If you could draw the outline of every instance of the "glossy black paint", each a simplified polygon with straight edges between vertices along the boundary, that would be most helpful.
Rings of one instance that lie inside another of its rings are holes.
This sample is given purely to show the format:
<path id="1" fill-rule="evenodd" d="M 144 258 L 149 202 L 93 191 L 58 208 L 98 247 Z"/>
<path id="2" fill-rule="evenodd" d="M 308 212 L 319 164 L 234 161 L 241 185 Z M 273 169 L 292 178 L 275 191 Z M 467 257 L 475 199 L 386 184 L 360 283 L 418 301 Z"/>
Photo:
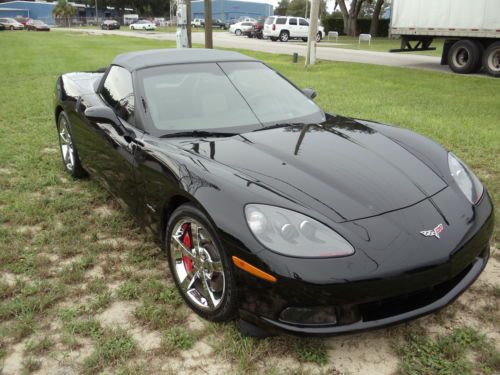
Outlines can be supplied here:
<path id="1" fill-rule="evenodd" d="M 277 277 L 278 282 L 273 285 L 236 268 L 241 317 L 260 325 L 297 334 L 328 335 L 368 329 L 396 323 L 429 313 L 450 303 L 475 280 L 486 264 L 489 254 L 488 246 L 493 228 L 493 207 L 486 190 L 482 199 L 476 206 L 471 205 L 453 181 L 448 170 L 447 151 L 433 141 L 407 130 L 367 121 L 328 115 L 325 123 L 297 125 L 247 133 L 227 138 L 184 138 L 160 139 L 149 135 L 141 106 L 136 106 L 135 127 L 121 119 L 121 127 L 117 126 L 110 112 L 102 109 L 106 104 L 97 92 L 106 73 L 69 73 L 57 80 L 55 114 L 64 109 L 69 115 L 74 142 L 84 168 L 127 206 L 140 224 L 152 230 L 161 243 L 168 214 L 182 203 L 191 202 L 205 212 L 217 230 L 226 253 L 237 256 Z M 244 206 L 249 203 L 271 204 L 300 212 L 327 225 L 349 240 L 356 250 L 354 255 L 342 258 L 308 259 L 287 257 L 263 248 L 250 232 L 244 217 Z M 309 326 L 280 322 L 280 313 L 287 307 L 308 307 L 313 306 L 335 306 L 339 322 L 332 326 Z M 431 229 L 440 223 L 446 228 L 440 238 L 420 236 L 419 231 Z"/>

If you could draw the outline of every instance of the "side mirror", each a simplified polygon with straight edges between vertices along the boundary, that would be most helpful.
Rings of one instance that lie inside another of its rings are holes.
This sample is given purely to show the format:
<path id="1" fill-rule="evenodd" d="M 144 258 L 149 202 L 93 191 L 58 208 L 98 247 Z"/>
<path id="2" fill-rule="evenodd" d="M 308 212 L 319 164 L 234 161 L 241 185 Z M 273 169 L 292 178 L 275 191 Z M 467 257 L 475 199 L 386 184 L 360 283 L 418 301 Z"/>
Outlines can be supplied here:
<path id="1" fill-rule="evenodd" d="M 304 88 L 302 91 L 308 98 L 313 99 L 317 96 L 317 94 L 315 90 L 311 88 Z"/>
<path id="2" fill-rule="evenodd" d="M 127 129 L 124 127 L 118 117 L 112 109 L 106 106 L 95 106 L 86 109 L 84 113 L 86 118 L 92 121 L 99 122 L 107 123 L 113 126 L 117 133 L 122 136 L 128 133 Z"/>

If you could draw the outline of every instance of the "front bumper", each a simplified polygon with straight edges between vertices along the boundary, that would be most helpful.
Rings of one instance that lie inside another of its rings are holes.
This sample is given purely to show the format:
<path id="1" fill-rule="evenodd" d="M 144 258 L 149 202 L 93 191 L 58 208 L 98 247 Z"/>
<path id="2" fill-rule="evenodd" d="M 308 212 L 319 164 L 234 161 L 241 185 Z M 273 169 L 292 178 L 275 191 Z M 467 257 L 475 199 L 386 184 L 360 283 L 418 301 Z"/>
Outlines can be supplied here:
<path id="1" fill-rule="evenodd" d="M 378 301 L 379 306 L 371 311 L 373 315 L 374 319 L 363 319 L 353 323 L 338 325 L 304 325 L 292 324 L 262 316 L 256 316 L 245 311 L 240 311 L 240 317 L 245 320 L 266 328 L 272 331 L 281 331 L 301 336 L 330 336 L 364 331 L 373 329 L 386 327 L 421 317 L 441 309 L 450 304 L 455 300 L 476 280 L 487 264 L 488 256 L 476 258 L 473 264 L 465 270 L 455 279 L 448 283 L 437 286 L 436 292 L 426 296 L 426 299 L 432 299 L 439 296 L 430 303 L 419 307 L 417 301 L 413 301 L 415 308 L 398 314 L 376 319 L 377 315 L 382 314 L 383 304 L 394 304 L 400 302 L 396 299 L 385 301 Z M 367 311 L 371 310 L 369 306 L 363 306 Z M 429 293 L 426 291 L 422 291 L 421 294 Z M 414 294 L 413 298 L 417 298 Z"/>
<path id="2" fill-rule="evenodd" d="M 271 270 L 278 279 L 275 285 L 259 280 L 239 270 L 237 275 L 240 304 L 240 318 L 267 329 L 299 335 L 335 335 L 384 327 L 420 317 L 442 308 L 451 303 L 475 281 L 486 265 L 489 257 L 489 244 L 494 224 L 493 206 L 487 192 L 478 206 L 466 207 L 460 194 L 455 194 L 447 188 L 433 197 L 433 202 L 425 201 L 406 209 L 346 224 L 362 228 L 372 251 L 359 251 L 351 257 L 311 260 L 282 257 L 263 252 L 251 259 L 247 255 L 247 261 L 266 271 Z M 440 239 L 431 240 L 418 234 L 411 234 L 419 223 L 430 221 L 434 223 L 442 213 L 450 222 Z M 312 323 L 296 319 L 285 319 L 284 311 L 291 308 L 331 313 L 334 318 Z M 433 203 L 441 208 L 440 214 L 432 209 Z M 355 247 L 359 250 L 362 246 L 360 241 Z"/>

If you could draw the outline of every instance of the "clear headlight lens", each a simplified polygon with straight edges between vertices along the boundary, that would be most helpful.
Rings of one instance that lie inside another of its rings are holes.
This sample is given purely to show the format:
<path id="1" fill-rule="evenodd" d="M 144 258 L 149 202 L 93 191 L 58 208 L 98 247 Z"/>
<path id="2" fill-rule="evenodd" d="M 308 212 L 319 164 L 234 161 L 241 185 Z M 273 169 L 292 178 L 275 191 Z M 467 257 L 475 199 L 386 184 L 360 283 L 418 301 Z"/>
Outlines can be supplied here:
<path id="1" fill-rule="evenodd" d="M 484 188 L 482 184 L 472 171 L 457 157 L 452 153 L 448 153 L 448 159 L 449 167 L 451 175 L 461 190 L 467 198 L 472 204 L 476 204 L 481 198 L 483 193 Z"/>
<path id="2" fill-rule="evenodd" d="M 323 224 L 313 219 L 299 213 L 286 209 L 268 205 L 250 204 L 245 207 L 245 213 L 247 222 L 252 232 L 261 243 L 267 248 L 278 253 L 289 256 L 300 257 L 337 257 L 350 255 L 354 253 L 354 247 L 337 233 Z"/>

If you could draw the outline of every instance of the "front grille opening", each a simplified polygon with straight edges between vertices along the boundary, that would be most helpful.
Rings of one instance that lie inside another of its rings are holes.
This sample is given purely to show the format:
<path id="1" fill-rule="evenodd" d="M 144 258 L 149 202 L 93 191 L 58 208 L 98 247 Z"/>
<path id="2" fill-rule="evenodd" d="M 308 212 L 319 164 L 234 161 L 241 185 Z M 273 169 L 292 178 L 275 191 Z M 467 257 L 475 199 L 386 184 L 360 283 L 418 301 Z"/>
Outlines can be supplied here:
<path id="1" fill-rule="evenodd" d="M 452 279 L 442 283 L 413 293 L 387 299 L 359 305 L 363 321 L 372 321 L 382 319 L 401 314 L 426 306 L 441 298 L 451 291 L 466 275 L 472 269 L 472 264 L 467 267 L 459 274 Z"/>

